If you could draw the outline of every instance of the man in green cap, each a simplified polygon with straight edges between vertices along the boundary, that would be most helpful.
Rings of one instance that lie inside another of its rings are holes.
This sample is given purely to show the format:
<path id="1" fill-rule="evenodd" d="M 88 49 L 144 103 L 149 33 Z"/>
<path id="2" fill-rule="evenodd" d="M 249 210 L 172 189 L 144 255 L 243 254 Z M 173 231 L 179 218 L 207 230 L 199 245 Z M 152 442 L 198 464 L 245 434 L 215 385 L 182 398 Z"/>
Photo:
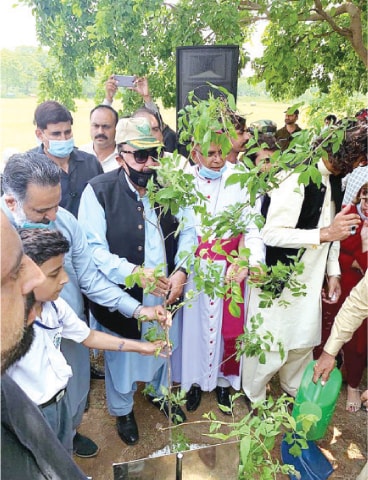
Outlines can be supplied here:
<path id="1" fill-rule="evenodd" d="M 289 107 L 285 112 L 285 126 L 280 129 L 276 131 L 275 137 L 279 146 L 280 146 L 281 150 L 286 150 L 288 147 L 292 139 L 294 134 L 302 130 L 296 122 L 297 122 L 299 115 L 299 110 L 292 107 Z"/>
<path id="2" fill-rule="evenodd" d="M 143 338 L 150 325 L 144 321 L 138 329 L 138 319 L 142 316 L 141 309 L 146 306 L 162 305 L 164 297 L 169 305 L 180 299 L 187 276 L 179 253 L 191 251 L 196 242 L 195 229 L 187 222 L 178 236 L 174 235 L 180 220 L 169 212 L 164 214 L 159 207 L 151 207 L 146 190 L 148 180 L 156 175 L 153 167 L 158 167 L 163 146 L 151 133 L 149 122 L 146 118 L 124 118 L 118 122 L 116 130 L 117 159 L 119 168 L 91 180 L 82 195 L 79 213 L 79 220 L 86 233 L 100 270 L 111 280 L 123 288 L 127 276 L 136 272 L 140 273 L 141 284 L 127 290 L 131 297 L 131 318 L 124 317 L 118 311 L 113 312 L 96 304 L 91 304 L 91 311 L 100 324 L 103 331 L 130 338 Z M 109 413 L 117 417 L 117 427 L 120 438 L 128 445 L 136 444 L 139 437 L 133 411 L 133 397 L 139 380 L 152 386 L 150 400 L 159 399 L 155 404 L 168 417 L 168 402 L 164 401 L 162 387 L 167 387 L 167 359 L 142 357 L 132 353 L 118 352 L 118 355 L 105 354 L 106 372 L 106 390 Z M 174 321 L 170 331 L 173 353 L 179 342 L 179 323 Z M 178 407 L 172 407 L 172 418 L 178 423 L 185 420 L 185 413 Z M 166 270 L 156 279 L 153 273 L 154 268 L 166 263 Z M 150 281 L 154 281 L 154 290 L 148 294 L 142 290 Z"/>

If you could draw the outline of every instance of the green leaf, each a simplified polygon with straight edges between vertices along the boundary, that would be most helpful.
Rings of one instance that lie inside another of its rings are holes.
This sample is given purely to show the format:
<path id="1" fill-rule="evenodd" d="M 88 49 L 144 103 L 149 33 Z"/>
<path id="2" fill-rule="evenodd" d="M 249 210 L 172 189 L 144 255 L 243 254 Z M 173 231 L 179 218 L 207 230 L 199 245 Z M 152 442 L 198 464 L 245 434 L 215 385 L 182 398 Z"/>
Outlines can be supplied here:
<path id="1" fill-rule="evenodd" d="M 234 301 L 232 299 L 229 305 L 229 311 L 232 316 L 239 318 L 241 313 L 240 306 Z"/>
<path id="2" fill-rule="evenodd" d="M 251 442 L 251 437 L 249 436 L 247 437 L 243 437 L 240 442 L 240 458 L 243 465 L 246 465 L 248 461 L 248 457 L 250 452 Z"/>

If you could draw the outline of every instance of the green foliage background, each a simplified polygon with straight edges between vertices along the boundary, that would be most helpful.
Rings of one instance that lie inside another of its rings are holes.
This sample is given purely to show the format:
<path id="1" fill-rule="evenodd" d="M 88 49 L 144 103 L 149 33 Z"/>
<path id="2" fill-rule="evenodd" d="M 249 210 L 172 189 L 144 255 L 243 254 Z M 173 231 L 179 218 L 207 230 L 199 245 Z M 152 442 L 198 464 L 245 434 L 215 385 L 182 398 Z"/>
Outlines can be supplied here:
<path id="1" fill-rule="evenodd" d="M 239 73 L 250 58 L 244 46 L 260 19 L 269 21 L 264 38 L 265 51 L 262 56 L 254 61 L 255 74 L 254 82 L 265 81 L 266 89 L 276 99 L 296 98 L 310 88 L 317 88 L 321 94 L 338 91 L 340 96 L 350 97 L 354 92 L 367 93 L 366 68 L 364 64 L 365 45 L 360 45 L 363 54 L 357 54 L 357 47 L 352 39 L 352 17 L 358 25 L 364 43 L 367 35 L 367 3 L 363 1 L 342 2 L 337 0 L 321 1 L 314 0 L 280 1 L 263 0 L 252 2 L 244 0 L 179 0 L 173 3 L 156 0 L 22 0 L 31 6 L 36 17 L 38 37 L 42 45 L 49 47 L 49 56 L 56 61 L 49 61 L 41 76 L 41 98 L 56 98 L 73 110 L 74 100 L 82 94 L 82 80 L 97 75 L 102 82 L 112 73 L 148 75 L 153 97 L 161 100 L 164 107 L 175 106 L 175 50 L 177 46 L 212 44 L 235 44 L 241 47 Z M 136 97 L 129 92 L 125 92 L 124 103 L 127 113 L 135 107 Z M 328 20 L 310 21 L 319 5 Z M 348 4 L 354 15 L 339 11 Z M 104 94 L 100 88 L 96 100 L 101 100 Z"/>

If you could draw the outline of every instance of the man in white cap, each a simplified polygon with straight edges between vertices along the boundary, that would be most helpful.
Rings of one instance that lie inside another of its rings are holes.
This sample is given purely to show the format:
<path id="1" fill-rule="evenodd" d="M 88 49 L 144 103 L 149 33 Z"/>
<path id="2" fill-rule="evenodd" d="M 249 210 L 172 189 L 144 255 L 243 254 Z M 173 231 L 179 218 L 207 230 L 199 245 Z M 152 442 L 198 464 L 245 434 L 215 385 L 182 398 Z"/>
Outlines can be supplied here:
<path id="1" fill-rule="evenodd" d="M 187 223 L 176 238 L 174 234 L 180 221 L 169 212 L 163 213 L 160 207 L 151 208 L 146 189 L 149 179 L 154 177 L 155 171 L 152 167 L 159 166 L 162 145 L 151 133 L 149 122 L 146 118 L 124 118 L 119 121 L 116 128 L 117 160 L 121 167 L 90 181 L 82 195 L 79 213 L 79 220 L 86 233 L 100 270 L 111 280 L 123 288 L 127 276 L 135 272 L 140 273 L 141 286 L 135 286 L 127 290 L 137 305 L 131 319 L 116 312 L 91 303 L 91 311 L 100 324 L 103 331 L 130 338 L 143 338 L 149 327 L 144 322 L 138 330 L 138 321 L 142 307 L 162 304 L 164 296 L 169 306 L 180 298 L 187 278 L 186 265 L 182 265 L 180 253 L 191 251 L 196 242 L 195 230 Z M 162 399 L 163 395 L 162 387 L 167 387 L 167 360 L 162 358 L 140 358 L 134 353 L 116 355 L 108 353 L 105 357 L 107 403 L 110 414 L 117 417 L 117 429 L 120 437 L 128 446 L 137 443 L 139 436 L 133 411 L 134 397 L 138 381 L 146 382 L 151 388 L 149 399 L 160 398 L 154 404 L 168 416 L 168 403 Z M 174 351 L 178 343 L 179 335 L 178 322 L 174 320 L 170 333 Z M 185 420 L 185 413 L 177 406 L 172 409 L 172 419 L 178 423 Z M 164 263 L 167 267 L 158 278 L 153 274 L 154 268 Z M 151 294 L 144 293 L 143 289 L 153 280 L 155 286 Z"/>

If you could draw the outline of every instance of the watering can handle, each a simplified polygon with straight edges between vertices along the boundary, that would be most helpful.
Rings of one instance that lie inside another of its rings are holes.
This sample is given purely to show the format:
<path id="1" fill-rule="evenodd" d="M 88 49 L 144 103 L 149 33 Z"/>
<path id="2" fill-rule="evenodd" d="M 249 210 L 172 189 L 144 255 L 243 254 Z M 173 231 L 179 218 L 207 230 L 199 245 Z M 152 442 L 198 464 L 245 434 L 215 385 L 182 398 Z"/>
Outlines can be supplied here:
<path id="1" fill-rule="evenodd" d="M 321 383 L 321 380 L 319 379 L 316 385 L 316 387 L 313 395 L 312 402 L 317 402 L 318 399 L 320 395 L 321 391 L 323 387 Z"/>

